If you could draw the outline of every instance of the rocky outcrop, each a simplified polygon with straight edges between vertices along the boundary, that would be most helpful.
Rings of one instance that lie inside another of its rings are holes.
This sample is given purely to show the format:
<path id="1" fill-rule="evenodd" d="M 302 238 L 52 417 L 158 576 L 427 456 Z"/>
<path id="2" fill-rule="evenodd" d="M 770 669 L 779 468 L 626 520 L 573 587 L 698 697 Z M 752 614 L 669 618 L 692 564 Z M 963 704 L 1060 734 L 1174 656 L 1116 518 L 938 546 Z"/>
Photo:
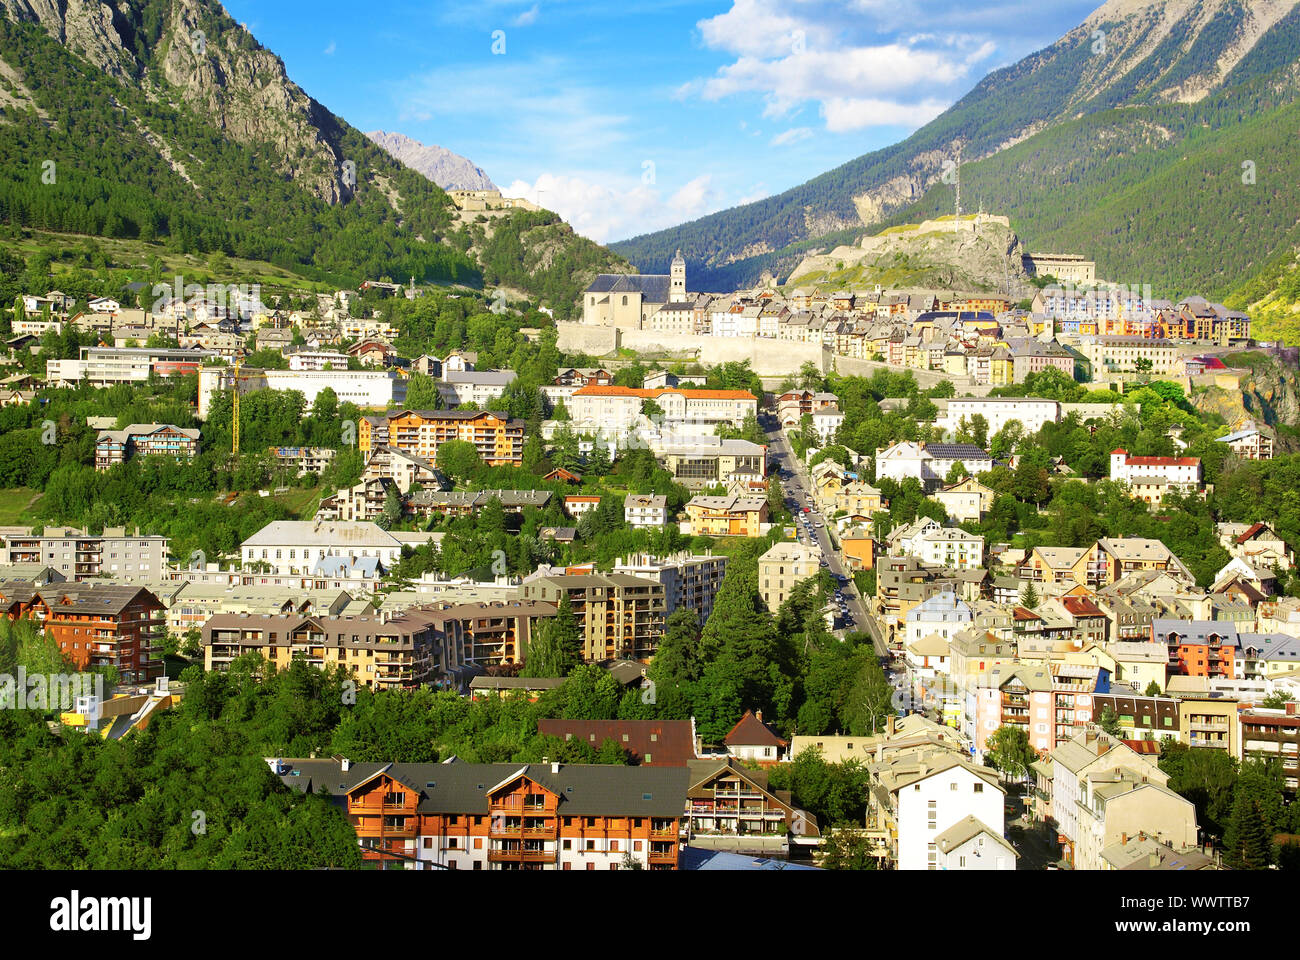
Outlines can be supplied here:
<path id="1" fill-rule="evenodd" d="M 365 135 L 400 162 L 430 179 L 443 189 L 498 190 L 483 169 L 475 165 L 466 158 L 437 145 L 426 145 L 402 134 L 377 130 Z"/>
<path id="2" fill-rule="evenodd" d="M 0 0 L 0 8 L 11 20 L 39 23 L 51 37 L 123 84 L 139 85 L 148 96 L 180 102 L 235 142 L 247 145 L 269 144 L 284 174 L 327 203 L 338 203 L 346 194 L 341 158 L 333 146 L 339 122 L 288 78 L 283 62 L 225 14 L 220 5 L 209 0 L 172 0 L 161 35 L 142 64 L 131 50 L 137 49 L 125 3 L 116 6 L 104 0 Z"/>
<path id="3" fill-rule="evenodd" d="M 39 23 L 50 36 L 111 76 L 122 79 L 132 76 L 140 68 L 135 56 L 125 48 L 114 21 L 115 10 L 112 5 L 96 0 L 0 0 L 0 8 L 12 21 Z"/>

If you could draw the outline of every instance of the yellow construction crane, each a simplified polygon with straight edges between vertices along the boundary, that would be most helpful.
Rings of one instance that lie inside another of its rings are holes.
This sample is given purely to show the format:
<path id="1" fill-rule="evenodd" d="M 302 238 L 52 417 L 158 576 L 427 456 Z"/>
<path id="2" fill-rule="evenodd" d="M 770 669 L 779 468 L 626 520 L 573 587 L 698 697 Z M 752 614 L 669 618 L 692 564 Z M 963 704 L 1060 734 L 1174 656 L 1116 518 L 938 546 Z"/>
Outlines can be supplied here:
<path id="1" fill-rule="evenodd" d="M 233 417 L 233 433 L 232 456 L 238 457 L 240 445 L 240 377 L 242 357 L 236 356 L 234 368 Z"/>

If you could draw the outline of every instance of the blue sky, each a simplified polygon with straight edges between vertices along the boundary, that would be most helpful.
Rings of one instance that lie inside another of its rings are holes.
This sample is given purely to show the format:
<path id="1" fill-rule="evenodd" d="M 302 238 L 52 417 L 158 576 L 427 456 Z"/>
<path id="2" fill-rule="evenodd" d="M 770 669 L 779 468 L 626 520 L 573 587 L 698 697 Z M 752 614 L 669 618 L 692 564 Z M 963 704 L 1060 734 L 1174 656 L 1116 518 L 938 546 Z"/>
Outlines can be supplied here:
<path id="1" fill-rule="evenodd" d="M 1101 0 L 608 0 L 481 0 L 456 4 L 433 0 L 225 0 L 227 11 L 284 60 L 291 77 L 311 95 L 359 129 L 393 131 L 458 152 L 482 167 L 508 195 L 526 196 L 563 215 L 580 232 L 602 242 L 630 237 L 782 191 L 863 153 L 898 141 L 942 111 L 987 74 L 1051 43 L 1085 19 Z"/>

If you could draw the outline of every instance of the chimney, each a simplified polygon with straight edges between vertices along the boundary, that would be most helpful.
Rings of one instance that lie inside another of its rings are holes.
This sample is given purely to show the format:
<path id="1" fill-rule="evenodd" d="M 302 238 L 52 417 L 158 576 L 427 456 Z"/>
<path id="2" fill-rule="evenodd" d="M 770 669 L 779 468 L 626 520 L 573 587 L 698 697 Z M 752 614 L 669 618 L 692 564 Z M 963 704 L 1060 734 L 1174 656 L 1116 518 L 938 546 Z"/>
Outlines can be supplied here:
<path id="1" fill-rule="evenodd" d="M 560 772 L 561 764 L 558 762 L 551 762 L 551 770 L 552 774 L 557 774 Z"/>
<path id="2" fill-rule="evenodd" d="M 1151 869 L 1155 869 L 1159 867 L 1161 859 L 1160 854 L 1153 850 L 1149 855 L 1148 860 L 1148 867 Z"/>
<path id="3" fill-rule="evenodd" d="M 1121 833 L 1121 844 L 1126 845 L 1129 838 L 1127 833 Z"/>
<path id="4" fill-rule="evenodd" d="M 896 734 L 897 724 L 897 716 L 891 714 L 887 719 L 887 736 L 892 737 Z"/>
<path id="5" fill-rule="evenodd" d="M 755 711 L 755 716 L 758 721 L 762 722 L 763 718 L 762 713 L 762 709 Z"/>
<path id="6" fill-rule="evenodd" d="M 350 760 L 345 757 L 340 760 L 341 771 L 345 773 L 350 771 Z"/>

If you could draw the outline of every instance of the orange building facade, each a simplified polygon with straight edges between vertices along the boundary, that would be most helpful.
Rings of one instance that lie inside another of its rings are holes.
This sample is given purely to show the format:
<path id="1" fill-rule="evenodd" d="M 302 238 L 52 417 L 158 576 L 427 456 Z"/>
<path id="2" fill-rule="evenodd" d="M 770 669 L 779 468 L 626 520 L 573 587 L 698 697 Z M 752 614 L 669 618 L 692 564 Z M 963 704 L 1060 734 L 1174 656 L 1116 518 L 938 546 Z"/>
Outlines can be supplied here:
<path id="1" fill-rule="evenodd" d="M 510 420 L 501 414 L 485 411 L 430 411 L 404 410 L 386 416 L 361 418 L 358 429 L 358 448 L 367 455 L 374 446 L 387 445 L 435 463 L 438 448 L 447 441 L 458 440 L 474 444 L 484 462 L 490 466 L 521 466 L 526 424 L 519 420 Z"/>
<path id="2" fill-rule="evenodd" d="M 39 622 L 47 634 L 57 642 L 62 653 L 81 671 L 96 667 L 115 666 L 122 680 L 132 682 L 148 682 L 162 675 L 161 645 L 165 635 L 165 612 L 161 600 L 144 588 L 113 585 L 63 584 L 30 592 L 27 596 L 4 596 L 3 600 L 9 619 L 25 618 Z"/>
<path id="3" fill-rule="evenodd" d="M 350 764 L 341 760 L 293 760 L 276 773 L 295 788 L 315 791 L 323 784 L 334 793 L 354 827 L 365 859 L 383 868 L 475 870 L 677 870 L 689 776 L 686 767 L 636 767 L 608 765 L 522 764 Z"/>

